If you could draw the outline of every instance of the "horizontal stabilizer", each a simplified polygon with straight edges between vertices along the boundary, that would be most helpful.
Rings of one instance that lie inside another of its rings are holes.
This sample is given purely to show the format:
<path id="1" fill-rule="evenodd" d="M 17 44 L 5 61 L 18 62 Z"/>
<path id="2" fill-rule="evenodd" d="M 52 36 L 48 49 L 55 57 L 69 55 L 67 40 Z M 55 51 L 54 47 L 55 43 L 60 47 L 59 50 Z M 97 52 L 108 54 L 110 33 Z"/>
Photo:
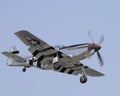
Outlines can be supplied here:
<path id="1" fill-rule="evenodd" d="M 10 57 L 15 61 L 19 63 L 25 63 L 25 59 L 23 57 L 13 54 L 15 53 L 9 52 L 5 52 L 1 53 L 8 57 Z"/>

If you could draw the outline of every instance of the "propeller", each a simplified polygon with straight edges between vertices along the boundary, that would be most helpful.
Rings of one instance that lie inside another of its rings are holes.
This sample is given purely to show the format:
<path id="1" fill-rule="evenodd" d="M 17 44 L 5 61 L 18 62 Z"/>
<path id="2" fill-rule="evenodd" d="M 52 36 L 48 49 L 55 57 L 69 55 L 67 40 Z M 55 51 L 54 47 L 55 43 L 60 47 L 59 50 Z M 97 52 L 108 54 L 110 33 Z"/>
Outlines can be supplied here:
<path id="1" fill-rule="evenodd" d="M 88 30 L 88 35 L 90 39 L 92 42 L 92 43 L 96 44 L 94 42 L 94 40 L 91 34 L 90 30 Z M 103 35 L 102 34 L 99 40 L 99 43 L 97 44 L 102 44 L 104 41 L 105 40 Z"/>
<path id="2" fill-rule="evenodd" d="M 103 35 L 102 34 L 98 44 L 102 44 L 104 41 L 105 40 Z"/>
<path id="3" fill-rule="evenodd" d="M 93 44 L 94 42 L 94 41 L 91 34 L 90 30 L 88 30 L 88 35 L 90 39 L 92 42 Z"/>
<path id="4" fill-rule="evenodd" d="M 100 66 L 103 66 L 104 64 L 102 57 L 99 51 L 101 48 L 100 43 L 101 45 L 104 41 L 104 36 L 102 34 L 101 37 L 99 40 L 99 43 L 98 44 L 94 43 L 94 40 L 93 39 L 90 31 L 88 31 L 88 35 L 92 42 L 93 43 L 90 48 L 95 50 L 95 51 L 97 54 L 98 60 L 99 58 Z"/>
<path id="5" fill-rule="evenodd" d="M 104 64 L 101 54 L 100 55 L 99 51 L 97 51 L 97 55 L 100 63 L 100 66 L 103 66 Z"/>

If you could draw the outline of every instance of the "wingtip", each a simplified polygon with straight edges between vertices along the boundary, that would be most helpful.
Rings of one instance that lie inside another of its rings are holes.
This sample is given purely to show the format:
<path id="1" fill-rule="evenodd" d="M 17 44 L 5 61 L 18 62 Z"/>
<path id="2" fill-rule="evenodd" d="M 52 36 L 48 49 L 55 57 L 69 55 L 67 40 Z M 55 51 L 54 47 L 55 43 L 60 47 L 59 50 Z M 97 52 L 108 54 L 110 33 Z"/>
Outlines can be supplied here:
<path id="1" fill-rule="evenodd" d="M 29 32 L 27 30 L 23 29 L 24 30 L 20 30 L 14 33 L 15 34 L 19 33 L 20 32 Z"/>
<path id="2" fill-rule="evenodd" d="M 3 51 L 5 52 L 1 52 L 1 54 L 5 55 L 4 54 L 7 52 Z"/>
<path id="3" fill-rule="evenodd" d="M 105 74 L 102 74 L 102 76 L 105 76 Z"/>

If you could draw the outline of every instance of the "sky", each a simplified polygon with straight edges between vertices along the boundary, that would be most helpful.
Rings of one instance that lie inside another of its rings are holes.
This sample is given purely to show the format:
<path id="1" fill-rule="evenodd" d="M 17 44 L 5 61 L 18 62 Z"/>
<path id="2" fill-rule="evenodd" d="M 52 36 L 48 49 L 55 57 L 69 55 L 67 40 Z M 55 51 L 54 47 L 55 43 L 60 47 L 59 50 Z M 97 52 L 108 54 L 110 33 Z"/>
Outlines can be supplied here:
<path id="1" fill-rule="evenodd" d="M 16 46 L 20 51 L 22 56 L 29 56 L 30 52 L 27 51 L 28 47 L 23 44 L 14 34 L 16 32 L 20 30 L 26 30 L 30 31 L 30 32 L 48 43 L 53 46 L 56 45 L 67 45 L 84 43 L 88 42 L 90 43 L 91 41 L 87 34 L 87 30 L 90 30 L 93 37 L 95 43 L 98 43 L 101 35 L 104 35 L 105 41 L 101 46 L 103 47 L 100 51 L 104 60 L 105 65 L 101 68 L 98 61 L 96 54 L 88 59 L 81 61 L 83 63 L 105 74 L 105 77 L 88 77 L 88 80 L 86 84 L 82 84 L 78 81 L 81 75 L 75 76 L 60 73 L 52 71 L 45 71 L 33 68 L 28 69 L 25 73 L 22 72 L 22 68 L 18 67 L 10 67 L 6 65 L 7 58 L 1 54 L 0 55 L 0 96 L 106 96 L 120 96 L 120 85 L 119 83 L 120 79 L 119 72 L 120 74 L 119 54 L 120 44 L 119 46 L 120 34 L 120 5 L 119 7 L 120 1 L 118 0 L 0 0 L 0 42 L 1 46 L 0 48 L 0 52 L 8 51 L 11 46 Z"/>

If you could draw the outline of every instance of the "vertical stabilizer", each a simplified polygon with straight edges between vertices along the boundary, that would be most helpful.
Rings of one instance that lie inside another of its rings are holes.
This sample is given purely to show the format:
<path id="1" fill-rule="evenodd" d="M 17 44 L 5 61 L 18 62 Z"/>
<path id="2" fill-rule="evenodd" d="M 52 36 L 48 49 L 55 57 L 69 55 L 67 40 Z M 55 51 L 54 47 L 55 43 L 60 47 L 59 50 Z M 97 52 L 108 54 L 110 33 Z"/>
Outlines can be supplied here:
<path id="1" fill-rule="evenodd" d="M 10 52 L 17 55 L 19 54 L 19 52 L 15 46 L 12 46 L 9 51 Z M 14 62 L 14 59 L 13 61 L 12 57 L 9 56 L 7 60 L 7 65 L 12 66 Z"/>

